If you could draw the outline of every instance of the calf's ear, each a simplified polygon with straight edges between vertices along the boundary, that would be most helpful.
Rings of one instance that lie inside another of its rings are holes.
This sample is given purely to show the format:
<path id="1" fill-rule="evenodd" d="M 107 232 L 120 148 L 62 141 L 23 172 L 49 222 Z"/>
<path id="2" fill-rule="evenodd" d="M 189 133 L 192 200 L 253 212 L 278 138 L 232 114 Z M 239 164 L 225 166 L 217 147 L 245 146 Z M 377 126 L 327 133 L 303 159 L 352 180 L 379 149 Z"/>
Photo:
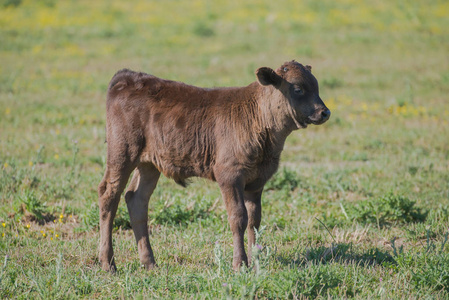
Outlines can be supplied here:
<path id="1" fill-rule="evenodd" d="M 281 84 L 282 80 L 282 79 L 273 69 L 266 67 L 262 67 L 258 69 L 257 68 L 256 74 L 258 81 L 260 84 L 265 86 L 270 85 L 277 87 Z"/>
<path id="2" fill-rule="evenodd" d="M 306 65 L 305 68 L 309 71 L 311 72 L 312 68 L 310 65 Z"/>

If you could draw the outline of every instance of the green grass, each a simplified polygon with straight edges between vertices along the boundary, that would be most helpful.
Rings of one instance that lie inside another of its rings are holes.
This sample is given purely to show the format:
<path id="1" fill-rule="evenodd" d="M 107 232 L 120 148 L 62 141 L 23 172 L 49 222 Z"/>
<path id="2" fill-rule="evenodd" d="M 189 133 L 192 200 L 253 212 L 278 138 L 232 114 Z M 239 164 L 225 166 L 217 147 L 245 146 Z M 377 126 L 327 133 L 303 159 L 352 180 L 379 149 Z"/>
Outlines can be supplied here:
<path id="1" fill-rule="evenodd" d="M 445 1 L 259 1 L 139 1 L 131 3 L 120 1 L 39 1 L 1 0 L 0 8 L 0 298 L 268 298 L 386 298 L 445 299 L 449 297 L 449 249 L 447 245 L 449 222 L 449 60 L 449 4 Z M 124 200 L 120 205 L 115 224 L 114 241 L 118 273 L 113 275 L 101 271 L 98 262 L 98 212 L 96 188 L 101 179 L 105 164 L 105 95 L 108 82 L 117 70 L 125 67 L 200 86 L 246 85 L 255 80 L 254 71 L 261 66 L 277 67 L 291 59 L 311 65 L 321 87 L 321 97 L 333 113 L 327 124 L 295 132 L 287 140 L 279 172 L 267 186 L 263 196 L 263 226 L 254 255 L 258 258 L 249 269 L 236 273 L 232 271 L 232 239 L 219 189 L 214 183 L 196 178 L 186 190 L 162 177 L 152 197 L 149 209 L 151 240 L 159 268 L 148 272 L 141 268 Z"/>

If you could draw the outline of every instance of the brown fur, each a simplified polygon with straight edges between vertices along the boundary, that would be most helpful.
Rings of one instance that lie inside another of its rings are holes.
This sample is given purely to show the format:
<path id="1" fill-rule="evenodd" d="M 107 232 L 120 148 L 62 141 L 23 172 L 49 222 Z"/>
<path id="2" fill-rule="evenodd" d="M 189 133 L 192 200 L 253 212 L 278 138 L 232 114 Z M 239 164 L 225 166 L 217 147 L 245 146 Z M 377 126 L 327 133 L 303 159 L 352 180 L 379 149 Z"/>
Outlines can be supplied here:
<path id="1" fill-rule="evenodd" d="M 305 128 L 309 124 L 323 124 L 331 114 L 319 97 L 317 81 L 311 73 L 311 68 L 291 60 L 275 71 L 269 68 L 259 68 L 256 72 L 258 81 L 244 87 L 206 89 L 188 85 L 125 69 L 116 73 L 110 82 L 107 99 L 107 138 L 108 148 L 107 165 L 104 177 L 98 188 L 100 211 L 100 260 L 103 270 L 115 270 L 112 245 L 112 225 L 121 195 L 131 174 L 135 170 L 134 174 L 125 196 L 141 262 L 146 268 L 152 268 L 156 264 L 149 240 L 147 227 L 148 211 L 148 201 L 157 183 L 160 172 L 185 187 L 187 178 L 197 176 L 218 182 L 226 207 L 234 242 L 233 268 L 238 269 L 242 263 L 249 264 L 243 243 L 245 229 L 248 228 L 249 254 L 255 241 L 254 228 L 258 229 L 261 221 L 261 196 L 264 185 L 277 169 L 285 140 L 292 131 L 298 128 Z"/>

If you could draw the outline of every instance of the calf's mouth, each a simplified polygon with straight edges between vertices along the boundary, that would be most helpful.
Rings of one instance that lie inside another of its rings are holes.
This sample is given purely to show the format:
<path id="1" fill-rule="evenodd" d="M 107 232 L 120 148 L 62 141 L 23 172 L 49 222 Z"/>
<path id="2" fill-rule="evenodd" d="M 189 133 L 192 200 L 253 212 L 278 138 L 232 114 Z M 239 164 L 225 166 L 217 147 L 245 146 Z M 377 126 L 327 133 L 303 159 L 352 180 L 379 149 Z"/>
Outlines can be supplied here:
<path id="1" fill-rule="evenodd" d="M 329 109 L 327 108 L 323 108 L 310 117 L 308 117 L 305 121 L 305 123 L 309 124 L 320 125 L 326 122 L 330 117 L 331 113 Z"/>

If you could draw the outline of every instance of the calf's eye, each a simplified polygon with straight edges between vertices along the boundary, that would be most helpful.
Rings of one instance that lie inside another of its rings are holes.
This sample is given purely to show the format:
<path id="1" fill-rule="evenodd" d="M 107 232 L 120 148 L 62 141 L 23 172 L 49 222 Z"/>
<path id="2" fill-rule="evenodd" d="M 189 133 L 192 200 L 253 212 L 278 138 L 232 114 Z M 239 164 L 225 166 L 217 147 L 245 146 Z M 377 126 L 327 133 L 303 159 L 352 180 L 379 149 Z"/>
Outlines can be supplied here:
<path id="1" fill-rule="evenodd" d="M 294 93 L 298 95 L 303 95 L 304 94 L 304 90 L 302 89 L 296 88 L 295 90 L 294 88 Z"/>

